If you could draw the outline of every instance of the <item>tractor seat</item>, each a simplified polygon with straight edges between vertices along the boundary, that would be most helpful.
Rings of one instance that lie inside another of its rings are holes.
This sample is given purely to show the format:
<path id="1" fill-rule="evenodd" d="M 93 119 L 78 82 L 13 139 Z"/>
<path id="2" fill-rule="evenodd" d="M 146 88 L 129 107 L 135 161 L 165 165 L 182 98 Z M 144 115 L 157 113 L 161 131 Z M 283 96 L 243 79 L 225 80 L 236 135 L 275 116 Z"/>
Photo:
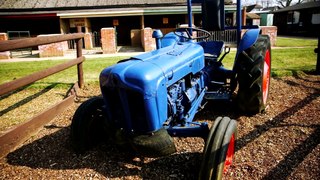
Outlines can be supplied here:
<path id="1" fill-rule="evenodd" d="M 207 41 L 209 42 L 201 41 L 203 42 L 199 42 L 199 46 L 200 45 L 203 47 L 204 51 L 204 53 L 206 53 L 210 54 L 216 58 L 218 58 L 223 50 L 224 44 L 224 42 L 222 41 Z"/>

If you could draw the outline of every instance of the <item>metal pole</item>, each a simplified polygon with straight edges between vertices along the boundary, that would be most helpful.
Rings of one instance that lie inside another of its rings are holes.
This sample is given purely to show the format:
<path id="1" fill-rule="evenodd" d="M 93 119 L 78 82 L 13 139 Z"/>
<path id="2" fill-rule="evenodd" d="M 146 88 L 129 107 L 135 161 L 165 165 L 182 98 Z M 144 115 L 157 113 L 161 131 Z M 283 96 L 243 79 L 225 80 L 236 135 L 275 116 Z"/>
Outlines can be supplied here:
<path id="1" fill-rule="evenodd" d="M 82 88 L 84 84 L 83 73 L 83 65 L 82 65 L 83 63 L 82 62 L 77 65 L 78 81 L 79 88 Z M 76 40 L 77 48 L 76 47 L 77 53 L 77 58 L 82 57 L 82 38 Z M 77 32 L 80 33 L 81 33 L 81 26 L 77 26 Z"/>
<path id="2" fill-rule="evenodd" d="M 192 4 L 191 0 L 189 0 L 187 1 L 188 11 L 188 26 L 191 28 L 192 28 Z M 189 29 L 189 32 L 192 36 L 192 30 L 193 29 Z"/>
<path id="3" fill-rule="evenodd" d="M 239 45 L 241 38 L 241 31 L 242 27 L 241 14 L 242 14 L 241 11 L 241 0 L 237 0 L 237 10 L 236 15 L 237 31 L 237 47 L 239 47 Z"/>

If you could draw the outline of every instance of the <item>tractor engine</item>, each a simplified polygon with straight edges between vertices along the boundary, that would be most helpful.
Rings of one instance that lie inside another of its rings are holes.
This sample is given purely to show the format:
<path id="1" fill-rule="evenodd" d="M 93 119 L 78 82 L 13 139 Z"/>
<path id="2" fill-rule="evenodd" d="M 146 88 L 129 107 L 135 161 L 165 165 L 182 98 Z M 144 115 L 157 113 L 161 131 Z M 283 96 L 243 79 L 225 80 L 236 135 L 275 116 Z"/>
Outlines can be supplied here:
<path id="1" fill-rule="evenodd" d="M 175 83 L 168 88 L 168 119 L 166 123 L 168 125 L 174 126 L 179 124 L 183 126 L 186 122 L 186 118 L 185 117 L 187 113 L 194 104 L 195 101 L 201 92 L 202 86 L 202 77 L 200 73 L 196 75 L 189 75 Z"/>

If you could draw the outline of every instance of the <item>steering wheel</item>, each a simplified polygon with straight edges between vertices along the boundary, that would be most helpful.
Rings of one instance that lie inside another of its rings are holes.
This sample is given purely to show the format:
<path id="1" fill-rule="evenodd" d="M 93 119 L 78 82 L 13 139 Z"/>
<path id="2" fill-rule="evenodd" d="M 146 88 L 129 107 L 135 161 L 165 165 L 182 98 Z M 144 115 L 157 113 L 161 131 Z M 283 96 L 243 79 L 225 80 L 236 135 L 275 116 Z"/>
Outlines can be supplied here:
<path id="1" fill-rule="evenodd" d="M 211 33 L 205 30 L 191 27 L 187 27 L 185 28 L 179 28 L 175 29 L 174 34 L 180 37 L 185 38 L 191 40 L 201 39 L 205 39 L 211 36 Z M 205 33 L 204 34 L 204 35 L 197 37 L 192 37 L 192 34 L 190 34 L 190 31 L 201 32 Z M 186 34 L 187 36 L 184 35 Z"/>

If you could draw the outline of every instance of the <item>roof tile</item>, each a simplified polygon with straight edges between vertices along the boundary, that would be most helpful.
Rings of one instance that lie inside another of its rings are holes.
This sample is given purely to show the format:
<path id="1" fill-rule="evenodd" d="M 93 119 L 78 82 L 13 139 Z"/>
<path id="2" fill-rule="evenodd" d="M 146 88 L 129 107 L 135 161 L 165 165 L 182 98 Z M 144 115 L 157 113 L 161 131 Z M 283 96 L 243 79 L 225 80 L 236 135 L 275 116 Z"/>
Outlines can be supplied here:
<path id="1" fill-rule="evenodd" d="M 72 7 L 87 7 L 104 6 L 125 5 L 143 5 L 164 4 L 186 3 L 186 0 L 13 0 L 15 1 L 9 0 L 2 0 L 0 4 L 0 9 L 28 9 L 47 8 L 51 8 Z"/>

